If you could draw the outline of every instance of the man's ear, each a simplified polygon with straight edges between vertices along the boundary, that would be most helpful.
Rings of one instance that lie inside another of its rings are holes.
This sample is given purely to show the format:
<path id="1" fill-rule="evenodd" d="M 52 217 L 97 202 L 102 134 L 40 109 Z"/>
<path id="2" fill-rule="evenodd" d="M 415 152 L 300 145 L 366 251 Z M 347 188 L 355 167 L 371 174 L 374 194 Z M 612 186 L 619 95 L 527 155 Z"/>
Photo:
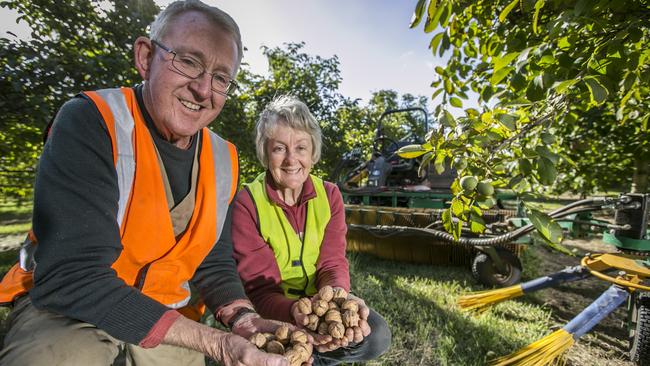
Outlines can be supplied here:
<path id="1" fill-rule="evenodd" d="M 134 50 L 135 66 L 141 76 L 143 80 L 148 80 L 152 60 L 154 55 L 154 51 L 153 46 L 150 39 L 142 36 L 137 38 L 134 44 Z"/>

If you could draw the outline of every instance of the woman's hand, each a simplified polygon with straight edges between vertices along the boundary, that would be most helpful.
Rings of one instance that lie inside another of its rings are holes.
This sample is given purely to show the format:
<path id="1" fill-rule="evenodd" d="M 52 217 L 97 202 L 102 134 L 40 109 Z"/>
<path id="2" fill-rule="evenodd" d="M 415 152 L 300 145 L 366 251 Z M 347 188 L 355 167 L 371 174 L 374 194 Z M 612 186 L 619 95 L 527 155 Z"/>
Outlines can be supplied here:
<path id="1" fill-rule="evenodd" d="M 351 328 L 353 332 L 346 331 L 346 337 L 350 342 L 359 343 L 372 332 L 367 321 L 369 314 L 369 309 L 366 304 L 364 300 L 354 295 L 349 294 L 347 299 L 356 301 L 359 308 L 358 312 L 359 316 L 359 326 Z"/>

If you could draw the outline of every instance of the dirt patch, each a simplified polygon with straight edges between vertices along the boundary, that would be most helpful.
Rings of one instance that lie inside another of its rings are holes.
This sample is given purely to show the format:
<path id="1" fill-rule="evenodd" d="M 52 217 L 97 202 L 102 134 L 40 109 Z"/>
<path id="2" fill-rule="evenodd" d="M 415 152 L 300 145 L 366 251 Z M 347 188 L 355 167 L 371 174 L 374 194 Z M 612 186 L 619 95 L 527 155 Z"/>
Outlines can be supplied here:
<path id="1" fill-rule="evenodd" d="M 628 346 L 627 313 L 626 304 L 623 304 L 586 334 L 577 341 L 567 354 L 567 364 L 585 366 L 608 366 L 612 365 L 635 366 L 629 360 L 627 352 Z M 583 310 L 611 285 L 592 276 L 584 280 L 565 284 L 558 287 L 537 292 L 532 301 L 542 304 L 552 310 L 553 320 L 558 324 L 556 329 L 563 326 Z M 572 257 L 555 252 L 542 245 L 530 246 L 538 260 L 537 274 L 541 275 L 554 273 L 568 266 L 579 265 L 582 257 L 588 253 L 605 253 L 617 251 L 614 247 L 603 242 L 599 239 L 595 238 L 588 240 L 564 240 L 563 245 L 576 252 L 576 256 Z"/>
<path id="2" fill-rule="evenodd" d="M 25 233 L 10 235 L 0 235 L 0 252 L 8 251 L 19 248 L 25 239 Z"/>

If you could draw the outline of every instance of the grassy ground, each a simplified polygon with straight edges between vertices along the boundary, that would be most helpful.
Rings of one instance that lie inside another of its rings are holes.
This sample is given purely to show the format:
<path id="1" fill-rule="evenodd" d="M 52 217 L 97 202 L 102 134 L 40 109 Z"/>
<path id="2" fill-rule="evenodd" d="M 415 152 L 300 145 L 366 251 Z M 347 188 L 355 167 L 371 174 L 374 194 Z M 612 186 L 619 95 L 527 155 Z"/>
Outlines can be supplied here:
<path id="1" fill-rule="evenodd" d="M 393 343 L 391 349 L 379 359 L 367 365 L 484 365 L 487 360 L 512 352 L 540 338 L 563 325 L 593 300 L 608 286 L 601 281 L 592 280 L 577 284 L 565 285 L 501 304 L 481 316 L 473 317 L 460 312 L 456 305 L 457 296 L 465 292 L 480 289 L 466 268 L 397 263 L 349 252 L 353 290 L 388 321 L 393 333 Z M 567 364 L 581 366 L 632 365 L 625 361 L 626 331 L 621 325 L 625 318 L 625 309 L 619 309 L 591 333 L 581 338 L 568 354 Z M 15 247 L 29 226 L 29 209 L 0 211 L 0 265 L 1 274 L 15 262 L 16 250 L 2 251 L 4 241 L 4 248 Z M 537 246 L 524 254 L 524 280 L 557 271 L 567 265 L 576 265 L 579 259 L 564 256 Z M 0 323 L 6 318 L 7 310 L 0 310 Z M 586 250 L 577 243 L 578 252 Z"/>

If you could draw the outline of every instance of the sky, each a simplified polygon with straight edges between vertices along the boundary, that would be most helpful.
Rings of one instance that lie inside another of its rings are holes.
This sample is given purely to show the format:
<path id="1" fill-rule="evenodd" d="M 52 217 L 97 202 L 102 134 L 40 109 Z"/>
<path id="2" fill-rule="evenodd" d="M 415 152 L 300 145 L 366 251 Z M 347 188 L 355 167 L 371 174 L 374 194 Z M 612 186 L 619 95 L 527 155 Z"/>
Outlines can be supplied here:
<path id="1" fill-rule="evenodd" d="M 285 43 L 305 42 L 304 51 L 309 54 L 329 58 L 335 55 L 339 58 L 342 81 L 340 91 L 345 97 L 358 98 L 367 102 L 372 92 L 384 89 L 392 89 L 401 94 L 407 93 L 430 97 L 434 90 L 430 85 L 435 76 L 434 66 L 444 65 L 446 61 L 434 56 L 427 47 L 433 34 L 425 34 L 421 25 L 413 30 L 408 27 L 417 1 L 387 0 L 203 0 L 208 4 L 216 6 L 230 14 L 240 26 L 243 44 L 249 50 L 244 53 L 244 61 L 250 65 L 252 71 L 258 74 L 266 74 L 268 65 L 260 49 L 262 45 L 270 47 L 281 46 Z M 20 37 L 26 37 L 28 32 L 25 26 L 15 25 L 16 14 L 0 7 L 0 35 L 5 36 L 7 30 L 12 31 Z M 159 6 L 164 7 L 172 1 L 155 0 Z M 429 111 L 435 106 L 432 101 Z"/>

